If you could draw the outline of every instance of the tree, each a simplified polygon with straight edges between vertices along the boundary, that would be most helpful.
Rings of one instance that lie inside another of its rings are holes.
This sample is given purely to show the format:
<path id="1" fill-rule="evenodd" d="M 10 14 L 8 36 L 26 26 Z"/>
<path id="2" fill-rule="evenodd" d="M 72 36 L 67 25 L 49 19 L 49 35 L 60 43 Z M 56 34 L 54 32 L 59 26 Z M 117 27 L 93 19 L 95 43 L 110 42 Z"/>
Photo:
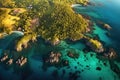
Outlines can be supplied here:
<path id="1" fill-rule="evenodd" d="M 0 0 L 0 5 L 1 3 L 2 7 L 15 7 L 15 1 L 11 0 Z"/>

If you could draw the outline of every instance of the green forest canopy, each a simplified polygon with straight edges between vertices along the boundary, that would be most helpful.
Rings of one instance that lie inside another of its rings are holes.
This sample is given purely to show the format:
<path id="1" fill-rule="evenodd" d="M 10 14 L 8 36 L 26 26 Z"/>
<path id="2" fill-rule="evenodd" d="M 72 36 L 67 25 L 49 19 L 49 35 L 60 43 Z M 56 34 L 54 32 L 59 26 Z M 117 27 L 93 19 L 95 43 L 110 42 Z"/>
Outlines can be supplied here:
<path id="1" fill-rule="evenodd" d="M 82 38 L 86 32 L 89 27 L 89 20 L 86 19 L 81 16 L 81 15 L 74 12 L 71 7 L 71 4 L 80 3 L 84 5 L 86 5 L 88 2 L 88 0 L 23 0 L 0 0 L 0 6 L 3 8 L 7 8 L 11 9 L 11 13 L 9 13 L 7 14 L 13 15 L 20 18 L 20 20 L 16 22 L 13 29 L 11 30 L 17 30 L 20 26 L 23 29 L 25 34 L 35 34 L 39 35 L 46 40 L 51 41 L 49 42 L 53 43 L 57 41 L 69 38 L 70 39 L 74 40 L 78 40 Z M 23 8 L 27 10 L 23 13 L 18 13 L 14 14 L 14 8 Z M 39 18 L 36 20 L 40 23 L 36 25 L 37 24 L 32 25 L 30 21 L 31 21 L 36 18 Z M 5 26 L 1 26 L 0 24 L 0 27 L 4 27 Z M 6 29 L 3 30 L 6 31 Z M 9 31 L 8 29 L 7 31 Z"/>

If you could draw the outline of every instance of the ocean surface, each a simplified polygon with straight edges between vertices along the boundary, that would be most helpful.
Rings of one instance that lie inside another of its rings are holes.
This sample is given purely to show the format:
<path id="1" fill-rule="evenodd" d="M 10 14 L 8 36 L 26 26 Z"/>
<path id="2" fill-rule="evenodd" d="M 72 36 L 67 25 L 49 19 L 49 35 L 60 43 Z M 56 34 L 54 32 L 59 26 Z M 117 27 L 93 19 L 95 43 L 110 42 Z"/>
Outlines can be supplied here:
<path id="1" fill-rule="evenodd" d="M 115 42 L 114 43 L 112 46 L 117 47 L 115 48 L 119 50 L 120 48 L 119 49 L 120 43 L 119 44 L 120 38 L 119 36 L 120 32 L 120 27 L 119 29 L 120 25 L 120 17 L 119 19 L 120 15 L 120 1 L 118 0 L 91 0 L 89 1 L 93 2 L 93 6 L 83 7 L 82 10 L 79 6 L 77 7 L 76 5 L 77 12 L 80 13 L 86 14 L 90 16 L 96 20 L 100 20 L 106 23 L 110 24 L 110 25 L 112 28 L 111 32 L 110 30 L 111 35 L 111 39 L 112 39 L 111 43 Z M 105 41 L 106 39 L 106 42 L 110 42 L 109 41 L 105 36 L 101 35 L 103 33 L 100 29 L 96 32 L 99 33 L 99 31 L 102 39 L 103 37 Z"/>
<path id="2" fill-rule="evenodd" d="M 120 77 L 116 73 L 111 70 L 110 65 L 108 60 L 105 60 L 103 61 L 97 58 L 95 52 L 88 52 L 86 53 L 82 50 L 87 46 L 80 41 L 74 42 L 60 41 L 62 42 L 58 45 L 53 47 L 46 44 L 43 39 L 40 39 L 40 40 L 32 45 L 29 49 L 25 51 L 24 50 L 22 54 L 19 55 L 24 55 L 28 58 L 28 62 L 24 67 L 20 68 L 17 67 L 13 65 L 11 66 L 7 66 L 3 63 L 0 63 L 0 80 L 76 80 L 71 78 L 72 75 L 76 74 L 79 76 L 77 80 L 120 80 Z M 109 47 L 113 47 L 117 52 L 119 56 L 120 52 L 120 36 L 119 38 L 120 30 L 120 0 L 92 0 L 90 1 L 94 4 L 83 7 L 84 6 L 76 5 L 75 4 L 74 8 L 77 13 L 88 15 L 93 19 L 94 24 L 93 28 L 94 27 L 93 35 L 98 35 L 101 41 L 103 41 L 106 46 Z M 69 60 L 69 66 L 65 67 L 61 67 L 57 68 L 58 67 L 51 66 L 46 69 L 43 69 L 43 65 L 42 54 L 45 54 L 51 51 L 53 51 L 52 50 L 61 52 L 62 54 L 62 58 L 68 60 Z M 3 39 L 0 39 L 0 56 L 5 49 L 14 50 L 14 47 L 13 47 L 15 39 L 16 39 L 24 34 L 17 32 L 12 33 L 14 34 L 8 35 Z M 94 20 L 100 20 L 108 24 L 112 27 L 112 30 L 108 31 L 100 27 L 100 26 L 96 24 Z M 71 50 L 76 52 L 80 54 L 80 57 L 77 59 L 73 59 L 66 56 L 68 50 Z M 106 32 L 109 32 L 111 35 L 109 38 L 106 34 Z M 101 71 L 96 70 L 96 67 L 101 67 Z M 120 62 L 115 62 L 118 66 L 120 69 Z M 107 66 L 104 66 L 103 62 L 107 64 Z M 10 54 L 14 53 L 11 50 Z M 93 55 L 92 57 L 90 56 Z M 63 73 L 64 70 L 64 75 Z"/>

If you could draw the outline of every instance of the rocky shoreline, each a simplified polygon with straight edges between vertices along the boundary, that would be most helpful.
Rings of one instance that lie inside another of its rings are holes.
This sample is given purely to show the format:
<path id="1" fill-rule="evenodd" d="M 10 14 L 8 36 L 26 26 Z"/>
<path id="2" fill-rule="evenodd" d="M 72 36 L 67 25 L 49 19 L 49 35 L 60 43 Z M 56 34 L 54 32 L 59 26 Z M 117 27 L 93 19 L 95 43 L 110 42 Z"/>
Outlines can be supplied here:
<path id="1" fill-rule="evenodd" d="M 21 12 L 18 8 L 10 12 L 8 16 L 13 15 L 12 17 L 15 15 L 23 16 L 21 17 L 21 23 L 26 23 L 23 25 L 20 24 L 18 27 L 18 22 L 15 26 L 17 26 L 15 29 L 24 33 L 25 34 L 19 37 L 19 38 L 15 40 L 14 45 L 16 46 L 11 45 L 11 43 L 8 45 L 13 48 L 9 50 L 7 46 L 8 51 L 6 51 L 2 53 L 1 54 L 0 61 L 0 65 L 4 67 L 4 65 L 8 67 L 16 68 L 16 71 L 20 72 L 24 77 L 21 78 L 23 78 L 32 73 L 32 72 L 27 71 L 30 73 L 25 72 L 24 69 L 26 70 L 30 67 L 38 73 L 42 70 L 45 74 L 45 70 L 47 73 L 47 69 L 53 67 L 56 69 L 51 72 L 50 72 L 53 77 L 57 80 L 58 80 L 59 76 L 58 71 L 62 70 L 62 77 L 64 77 L 67 73 L 69 76 L 69 80 L 83 79 L 82 78 L 81 76 L 83 73 L 86 74 L 88 73 L 84 71 L 90 71 L 90 73 L 96 71 L 101 74 L 105 69 L 111 70 L 112 73 L 114 77 L 117 75 L 120 77 L 120 68 L 118 64 L 115 63 L 118 62 L 119 64 L 120 58 L 119 60 L 120 57 L 117 51 L 111 46 L 112 47 L 105 46 L 105 43 L 101 40 L 100 40 L 98 35 L 93 33 L 94 27 L 94 22 L 107 32 L 106 33 L 107 37 L 112 35 L 109 33 L 112 29 L 111 25 L 108 24 L 99 20 L 93 21 L 91 17 L 83 14 L 79 14 L 74 12 L 75 11 L 71 11 L 73 9 L 69 9 L 68 5 L 58 4 L 49 1 L 49 2 L 46 3 L 54 4 L 55 11 L 50 11 L 49 11 L 51 6 L 48 4 L 49 8 L 44 5 L 45 6 L 47 10 L 43 10 L 43 12 L 47 11 L 52 13 L 48 14 L 44 14 L 38 13 L 35 14 L 38 16 L 31 17 L 29 13 L 33 9 L 35 5 L 30 4 L 30 5 L 26 7 L 28 12 L 23 14 Z M 84 48 L 81 48 L 81 44 L 72 46 L 71 44 L 72 43 L 77 43 L 77 41 L 78 41 L 83 44 L 84 44 Z M 0 39 L 4 38 L 5 35 L 6 37 L 6 33 L 0 33 Z M 94 5 L 96 5 L 91 3 L 87 2 L 81 6 Z M 34 58 L 34 60 L 30 57 L 34 55 L 36 54 L 39 59 Z M 62 9 L 61 10 L 57 16 L 56 13 L 53 13 L 58 10 L 60 9 Z M 70 21 L 70 25 L 68 22 L 64 26 L 63 24 L 67 21 L 72 20 L 74 21 Z M 53 19 L 57 19 L 54 22 L 56 23 L 51 24 Z M 42 43 L 38 38 L 42 38 L 43 39 Z M 101 76 L 97 79 L 101 80 L 103 79 Z M 64 21 L 60 23 L 61 20 L 64 19 L 66 20 Z M 64 40 L 69 40 L 71 43 L 70 43 L 66 41 Z M 63 15 L 67 16 L 68 18 L 65 18 Z M 81 27 L 76 27 L 76 24 L 78 25 Z M 70 13 L 66 11 L 66 10 L 70 11 L 71 12 Z M 61 11 L 63 14 L 62 16 L 60 13 Z M 72 18 L 70 14 L 74 15 Z M 31 12 L 32 16 L 33 16 L 34 11 L 33 13 Z M 70 27 L 67 29 L 65 27 Z M 23 19 L 22 18 L 26 18 L 22 21 Z M 9 31 L 8 29 L 8 33 L 10 34 Z M 69 19 L 70 16 L 71 19 Z M 95 74 L 92 75 L 95 76 Z M 56 17 L 59 16 L 58 18 Z M 60 20 L 59 19 L 61 16 Z M 55 24 L 58 23 L 57 25 Z M 55 26 L 52 25 L 54 24 Z M 68 25 L 70 26 L 65 26 Z M 24 68 L 23 70 L 21 69 Z M 36 71 L 38 70 L 39 72 Z"/>

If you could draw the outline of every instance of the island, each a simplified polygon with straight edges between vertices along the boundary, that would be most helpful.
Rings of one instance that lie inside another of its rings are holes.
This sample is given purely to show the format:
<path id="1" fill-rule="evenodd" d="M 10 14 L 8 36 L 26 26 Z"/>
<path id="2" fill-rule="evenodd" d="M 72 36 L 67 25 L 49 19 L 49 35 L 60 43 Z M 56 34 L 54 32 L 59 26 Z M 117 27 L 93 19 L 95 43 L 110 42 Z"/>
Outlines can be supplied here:
<path id="1" fill-rule="evenodd" d="M 75 8 L 77 4 L 81 9 L 82 7 L 81 12 L 85 8 L 90 6 L 91 5 L 90 0 L 0 0 L 0 66 L 4 67 L 8 70 L 10 70 L 11 68 L 12 74 L 18 75 L 19 80 L 29 80 L 29 76 L 30 76 L 30 78 L 34 76 L 35 78 L 30 80 L 34 80 L 34 79 L 41 80 L 40 78 L 46 76 L 51 73 L 55 78 L 56 79 L 48 79 L 51 80 L 59 80 L 58 78 L 65 75 L 64 78 L 68 78 L 66 76 L 68 74 L 70 78 L 66 79 L 60 79 L 63 80 L 76 80 L 76 79 L 80 80 L 84 77 L 83 74 L 87 75 L 86 74 L 88 69 L 88 73 L 90 73 L 90 78 L 95 76 L 95 79 L 89 79 L 92 80 L 102 80 L 104 79 L 99 76 L 95 75 L 96 73 L 100 72 L 104 78 L 104 71 L 108 72 L 111 70 L 111 75 L 117 80 L 117 79 L 116 75 L 120 77 L 120 69 L 118 65 L 120 57 L 117 53 L 117 51 L 120 48 L 116 49 L 115 50 L 114 46 L 110 46 L 105 42 L 109 41 L 113 41 L 106 38 L 105 32 L 110 37 L 110 32 L 112 32 L 112 28 L 114 29 L 111 25 L 103 21 L 97 20 L 97 18 L 91 18 L 93 17 L 86 14 L 77 12 Z M 52 70 L 52 69 L 50 68 L 55 68 L 52 74 Z M 65 74 L 65 69 L 69 71 Z M 58 71 L 61 73 L 58 75 Z M 43 74 L 47 72 L 49 73 L 47 74 Z M 92 72 L 94 73 L 92 75 L 91 72 Z M 40 76 L 37 75 L 40 73 Z M 45 80 L 49 80 L 47 79 L 42 79 Z M 89 13 L 93 15 L 95 14 Z M 47 69 L 51 71 L 47 71 Z M 111 36 L 113 36 L 112 33 Z M 1 67 L 0 70 L 2 70 Z M 113 70 L 114 73 L 112 73 Z M 103 37 L 100 36 L 102 35 Z"/>
<path id="2" fill-rule="evenodd" d="M 13 30 L 14 31 L 20 31 L 24 33 L 23 37 L 17 41 L 16 45 L 16 49 L 17 51 L 21 51 L 22 50 L 22 46 L 27 47 L 27 44 L 31 39 L 32 41 L 34 36 L 34 39 L 38 37 L 41 37 L 46 40 L 45 41 L 50 43 L 50 44 L 54 45 L 58 44 L 61 40 L 69 39 L 74 41 L 79 40 L 88 32 L 90 32 L 87 30 L 90 30 L 90 25 L 91 21 L 85 18 L 81 15 L 77 13 L 72 9 L 71 5 L 77 3 L 84 5 L 88 5 L 86 4 L 90 1 L 86 0 L 74 0 L 70 1 L 68 0 L 60 1 L 62 0 L 57 1 L 53 0 L 50 1 L 46 0 L 41 1 L 43 0 L 34 1 L 31 3 L 30 4 L 29 0 L 25 1 L 12 0 L 9 0 L 4 3 L 4 0 L 1 0 L 0 3 L 3 8 L 0 8 L 0 13 L 2 17 L 0 17 L 1 22 L 0 25 L 0 30 L 1 30 L 0 34 L 2 35 L 2 33 L 11 34 Z"/>

